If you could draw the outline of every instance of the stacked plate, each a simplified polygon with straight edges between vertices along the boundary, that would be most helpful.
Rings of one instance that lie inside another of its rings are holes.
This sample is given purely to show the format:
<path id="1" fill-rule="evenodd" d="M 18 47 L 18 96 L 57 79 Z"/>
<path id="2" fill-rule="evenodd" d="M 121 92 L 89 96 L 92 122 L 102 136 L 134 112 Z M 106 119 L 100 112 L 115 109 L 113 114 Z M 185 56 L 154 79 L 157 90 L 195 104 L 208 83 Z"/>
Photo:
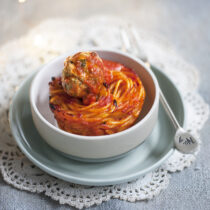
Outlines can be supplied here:
<path id="1" fill-rule="evenodd" d="M 32 118 L 29 95 L 29 92 L 32 81 L 38 71 L 36 71 L 25 80 L 16 93 L 11 104 L 9 117 L 11 129 L 15 140 L 22 151 L 32 162 L 44 171 L 58 178 L 74 183 L 88 185 L 108 185 L 126 182 L 140 177 L 161 165 L 174 151 L 173 139 L 175 131 L 162 106 L 160 104 L 157 120 L 147 137 L 140 142 L 135 148 L 130 149 L 126 152 L 109 158 L 109 157 L 92 161 L 88 159 L 85 162 L 85 157 L 80 158 L 63 153 L 60 149 L 56 149 L 49 145 L 49 141 L 42 137 L 37 129 Z M 166 75 L 159 70 L 153 67 L 152 70 L 156 77 L 161 88 L 177 118 L 181 125 L 184 126 L 185 114 L 183 100 L 180 93 L 175 86 Z M 144 135 L 140 129 L 139 138 Z"/>

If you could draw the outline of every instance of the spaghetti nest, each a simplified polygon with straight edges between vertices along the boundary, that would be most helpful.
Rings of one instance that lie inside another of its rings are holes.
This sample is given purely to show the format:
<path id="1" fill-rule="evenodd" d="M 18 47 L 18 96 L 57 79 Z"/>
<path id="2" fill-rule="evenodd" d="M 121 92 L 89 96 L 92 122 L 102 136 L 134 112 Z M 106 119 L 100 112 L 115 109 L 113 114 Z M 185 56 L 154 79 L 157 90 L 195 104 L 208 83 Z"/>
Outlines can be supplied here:
<path id="1" fill-rule="evenodd" d="M 104 84 L 104 85 L 100 92 L 98 99 L 94 102 L 86 106 L 81 99 L 69 96 L 64 90 L 62 86 L 61 77 L 51 79 L 53 80 L 49 83 L 50 89 L 50 107 L 60 128 L 68 132 L 81 135 L 90 136 L 106 135 L 116 133 L 124 130 L 132 126 L 137 119 L 141 111 L 145 98 L 145 90 L 140 79 L 133 71 L 118 63 L 110 61 L 103 61 L 106 69 L 111 74 L 110 81 Z"/>

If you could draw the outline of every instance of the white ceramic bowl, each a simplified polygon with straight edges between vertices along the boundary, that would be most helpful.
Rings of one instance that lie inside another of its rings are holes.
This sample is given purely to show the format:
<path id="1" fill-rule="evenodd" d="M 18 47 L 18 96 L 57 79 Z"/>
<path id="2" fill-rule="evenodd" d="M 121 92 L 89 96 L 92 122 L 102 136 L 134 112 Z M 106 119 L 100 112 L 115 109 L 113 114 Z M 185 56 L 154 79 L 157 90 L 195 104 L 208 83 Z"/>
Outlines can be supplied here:
<path id="1" fill-rule="evenodd" d="M 49 107 L 49 88 L 48 84 L 52 76 L 56 77 L 61 75 L 65 58 L 70 55 L 73 55 L 79 51 L 72 51 L 58 57 L 42 67 L 33 80 L 30 91 L 30 101 L 33 120 L 38 131 L 48 144 L 59 151 L 74 158 L 88 161 L 109 160 L 121 156 L 141 144 L 148 136 L 151 132 L 156 122 L 158 113 L 159 101 L 159 88 L 158 83 L 152 71 L 145 66 L 143 62 L 127 54 L 117 51 L 94 49 L 90 50 L 97 52 L 101 58 L 121 63 L 135 71 L 139 75 L 146 90 L 146 98 L 139 118 L 135 125 L 121 132 L 109 135 L 99 136 L 85 136 L 73 134 L 64 131 L 57 127 L 57 124 L 53 114 Z M 83 52 L 88 50 L 79 50 Z"/>

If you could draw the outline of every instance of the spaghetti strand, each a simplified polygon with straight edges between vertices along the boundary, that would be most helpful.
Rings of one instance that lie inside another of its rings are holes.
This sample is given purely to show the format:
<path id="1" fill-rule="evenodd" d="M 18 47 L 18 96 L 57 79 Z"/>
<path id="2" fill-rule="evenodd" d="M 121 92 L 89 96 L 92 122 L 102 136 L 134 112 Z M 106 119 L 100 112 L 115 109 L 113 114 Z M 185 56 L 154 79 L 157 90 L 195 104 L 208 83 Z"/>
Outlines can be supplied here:
<path id="1" fill-rule="evenodd" d="M 68 132 L 81 135 L 92 136 L 112 134 L 126 129 L 132 126 L 136 121 L 142 109 L 145 98 L 145 90 L 140 79 L 132 70 L 127 68 L 123 65 L 112 61 L 103 60 L 104 66 L 111 74 L 111 80 L 101 90 L 98 100 L 88 105 L 83 104 L 82 100 L 69 96 L 64 90 L 61 84 L 61 77 L 55 78 L 49 83 L 50 93 L 50 97 L 49 101 L 50 107 L 60 128 Z"/>

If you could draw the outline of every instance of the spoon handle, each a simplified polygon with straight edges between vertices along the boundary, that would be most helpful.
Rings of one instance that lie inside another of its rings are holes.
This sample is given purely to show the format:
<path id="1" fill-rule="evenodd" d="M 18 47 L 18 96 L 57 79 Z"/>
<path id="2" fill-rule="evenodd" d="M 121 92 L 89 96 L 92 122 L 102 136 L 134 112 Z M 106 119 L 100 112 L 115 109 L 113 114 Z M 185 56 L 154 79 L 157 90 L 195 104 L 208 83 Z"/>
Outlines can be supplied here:
<path id="1" fill-rule="evenodd" d="M 159 88 L 160 95 L 160 99 L 161 103 L 163 106 L 165 110 L 172 122 L 176 130 L 177 130 L 181 127 L 176 118 L 172 110 L 165 97 L 163 93 L 162 92 L 161 88 Z"/>

